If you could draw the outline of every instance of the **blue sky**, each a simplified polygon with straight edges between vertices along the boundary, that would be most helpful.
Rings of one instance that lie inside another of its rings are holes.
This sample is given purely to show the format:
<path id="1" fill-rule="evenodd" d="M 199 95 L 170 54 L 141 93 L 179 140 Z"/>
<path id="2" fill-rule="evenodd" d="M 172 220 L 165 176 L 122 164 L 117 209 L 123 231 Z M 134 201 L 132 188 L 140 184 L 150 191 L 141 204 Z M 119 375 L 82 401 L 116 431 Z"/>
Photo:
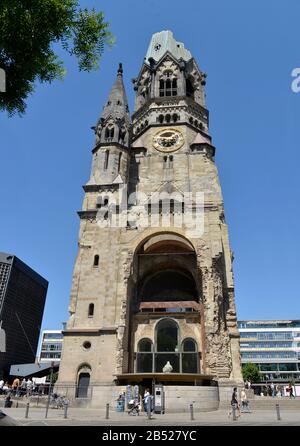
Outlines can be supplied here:
<path id="1" fill-rule="evenodd" d="M 23 118 L 0 115 L 0 148 L 1 195 L 0 250 L 15 254 L 50 281 L 42 328 L 59 328 L 62 321 L 66 320 L 73 266 L 76 254 L 79 223 L 76 211 L 81 209 L 83 196 L 82 185 L 88 180 L 94 137 L 90 127 L 95 124 L 115 78 L 118 62 L 123 62 L 124 75 L 131 112 L 133 108 L 133 91 L 131 79 L 138 74 L 152 33 L 166 29 L 172 30 L 176 39 L 183 42 L 196 59 L 201 69 L 208 73 L 206 92 L 210 118 L 210 132 L 217 150 L 216 159 L 222 185 L 231 244 L 235 257 L 234 266 L 238 319 L 300 318 L 299 301 L 299 188 L 300 93 L 292 93 L 292 69 L 300 66 L 299 23 L 300 5 L 298 0 L 281 1 L 273 0 L 214 0 L 206 1 L 192 0 L 165 2 L 158 0 L 97 1 L 85 0 L 81 5 L 103 10 L 117 40 L 113 48 L 104 54 L 99 72 L 78 73 L 76 62 L 58 48 L 67 69 L 66 80 L 38 86 L 29 100 L 26 114 Z"/>

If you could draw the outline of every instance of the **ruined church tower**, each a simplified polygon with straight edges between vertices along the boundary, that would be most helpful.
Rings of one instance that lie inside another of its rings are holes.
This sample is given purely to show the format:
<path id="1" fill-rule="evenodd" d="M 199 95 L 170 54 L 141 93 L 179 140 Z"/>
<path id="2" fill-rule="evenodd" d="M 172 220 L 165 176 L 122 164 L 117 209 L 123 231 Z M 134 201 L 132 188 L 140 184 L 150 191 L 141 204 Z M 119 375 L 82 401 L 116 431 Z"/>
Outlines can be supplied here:
<path id="1" fill-rule="evenodd" d="M 232 388 L 242 382 L 232 267 L 232 253 L 230 249 L 222 196 L 215 159 L 215 151 L 209 131 L 209 117 L 205 102 L 205 75 L 182 43 L 176 41 L 171 31 L 162 31 L 153 35 L 139 74 L 133 81 L 135 93 L 135 109 L 130 119 L 123 79 L 123 69 L 120 63 L 116 78 L 102 113 L 95 126 L 95 145 L 92 150 L 92 166 L 90 178 L 84 187 L 85 195 L 82 209 L 79 213 L 80 225 L 78 252 L 74 269 L 69 311 L 70 317 L 64 335 L 64 343 L 58 385 L 74 387 L 74 398 L 84 398 L 96 406 L 100 402 L 112 400 L 123 385 L 137 384 L 141 387 L 161 383 L 167 392 L 176 385 L 177 398 L 183 398 L 189 388 L 193 390 L 194 400 L 203 398 L 205 392 L 208 408 L 222 399 Z"/>

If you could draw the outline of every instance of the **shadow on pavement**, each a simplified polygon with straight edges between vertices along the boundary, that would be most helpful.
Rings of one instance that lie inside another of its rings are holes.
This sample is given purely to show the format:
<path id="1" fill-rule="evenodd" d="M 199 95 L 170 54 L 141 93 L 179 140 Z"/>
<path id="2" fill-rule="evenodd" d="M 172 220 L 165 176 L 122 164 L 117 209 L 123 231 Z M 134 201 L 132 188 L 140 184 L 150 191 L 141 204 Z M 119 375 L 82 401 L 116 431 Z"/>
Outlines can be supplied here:
<path id="1" fill-rule="evenodd" d="M 20 426 L 21 424 L 16 420 L 12 418 L 5 413 L 1 410 L 0 411 L 0 427 L 5 426 Z"/>

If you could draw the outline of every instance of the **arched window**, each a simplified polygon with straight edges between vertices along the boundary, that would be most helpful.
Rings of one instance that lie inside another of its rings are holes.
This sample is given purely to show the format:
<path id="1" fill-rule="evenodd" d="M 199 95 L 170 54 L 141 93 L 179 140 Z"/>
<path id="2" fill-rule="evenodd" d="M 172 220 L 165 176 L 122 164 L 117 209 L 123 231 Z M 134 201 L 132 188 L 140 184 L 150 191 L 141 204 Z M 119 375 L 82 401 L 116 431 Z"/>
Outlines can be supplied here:
<path id="1" fill-rule="evenodd" d="M 108 166 L 109 156 L 109 150 L 106 150 L 105 153 L 104 168 L 104 170 L 107 170 Z"/>
<path id="2" fill-rule="evenodd" d="M 192 83 L 190 79 L 186 79 L 186 96 L 190 97 L 194 97 L 194 89 Z"/>
<path id="3" fill-rule="evenodd" d="M 182 343 L 182 372 L 185 373 L 198 373 L 198 368 L 199 358 L 197 346 L 196 342 L 192 339 L 185 339 Z"/>
<path id="4" fill-rule="evenodd" d="M 158 122 L 162 124 L 164 120 L 164 116 L 163 115 L 159 115 L 158 120 L 160 121 Z"/>
<path id="5" fill-rule="evenodd" d="M 173 114 L 172 118 L 173 120 L 173 122 L 177 122 L 178 117 L 177 114 Z"/>
<path id="6" fill-rule="evenodd" d="M 175 352 L 178 348 L 178 326 L 176 322 L 171 319 L 166 318 L 157 323 L 156 330 L 156 343 L 158 352 Z"/>
<path id="7" fill-rule="evenodd" d="M 161 79 L 159 82 L 159 95 L 160 97 L 173 96 L 177 96 L 177 80 L 175 77 L 172 81 L 166 74 L 167 79 Z"/>
<path id="8" fill-rule="evenodd" d="M 169 123 L 171 119 L 171 117 L 168 113 L 165 117 L 166 122 Z"/>
<path id="9" fill-rule="evenodd" d="M 142 338 L 137 345 L 136 360 L 136 373 L 148 373 L 152 372 L 163 373 L 199 373 L 199 355 L 196 340 L 187 338 L 180 344 L 180 332 L 178 324 L 173 319 L 167 318 L 163 318 L 157 323 L 155 331 L 155 343 L 153 344 L 151 340 L 147 338 Z"/>
<path id="10" fill-rule="evenodd" d="M 96 267 L 100 266 L 99 265 L 99 255 L 95 255 L 94 257 L 94 261 L 93 265 Z"/>
<path id="11" fill-rule="evenodd" d="M 179 349 L 179 328 L 177 324 L 173 319 L 165 318 L 157 323 L 156 328 L 156 342 L 155 365 L 155 372 L 163 373 L 170 364 L 172 369 L 171 371 L 179 373 L 180 371 L 180 354 L 178 353 Z"/>
<path id="12" fill-rule="evenodd" d="M 144 338 L 140 340 L 138 344 L 138 352 L 152 352 L 152 342 L 151 340 L 147 338 Z"/>
<path id="13" fill-rule="evenodd" d="M 88 313 L 88 317 L 93 317 L 94 313 L 94 304 L 92 303 L 89 304 Z"/>
<path id="14" fill-rule="evenodd" d="M 151 373 L 153 370 L 153 345 L 151 340 L 147 338 L 144 338 L 139 341 L 137 351 L 138 351 L 136 357 L 136 372 L 139 373 Z"/>

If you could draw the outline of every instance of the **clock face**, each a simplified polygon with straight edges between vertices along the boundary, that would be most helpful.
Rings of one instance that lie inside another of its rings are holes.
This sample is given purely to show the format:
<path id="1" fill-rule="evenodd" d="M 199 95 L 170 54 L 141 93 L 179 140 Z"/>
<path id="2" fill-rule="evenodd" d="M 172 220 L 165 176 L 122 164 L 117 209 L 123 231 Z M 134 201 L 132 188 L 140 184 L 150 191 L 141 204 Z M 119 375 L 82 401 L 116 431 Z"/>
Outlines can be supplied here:
<path id="1" fill-rule="evenodd" d="M 184 141 L 183 135 L 182 134 L 179 130 L 175 129 L 163 129 L 156 133 L 156 134 L 153 138 L 153 144 L 154 148 L 160 151 L 167 152 L 171 152 L 179 149 L 183 145 Z"/>

